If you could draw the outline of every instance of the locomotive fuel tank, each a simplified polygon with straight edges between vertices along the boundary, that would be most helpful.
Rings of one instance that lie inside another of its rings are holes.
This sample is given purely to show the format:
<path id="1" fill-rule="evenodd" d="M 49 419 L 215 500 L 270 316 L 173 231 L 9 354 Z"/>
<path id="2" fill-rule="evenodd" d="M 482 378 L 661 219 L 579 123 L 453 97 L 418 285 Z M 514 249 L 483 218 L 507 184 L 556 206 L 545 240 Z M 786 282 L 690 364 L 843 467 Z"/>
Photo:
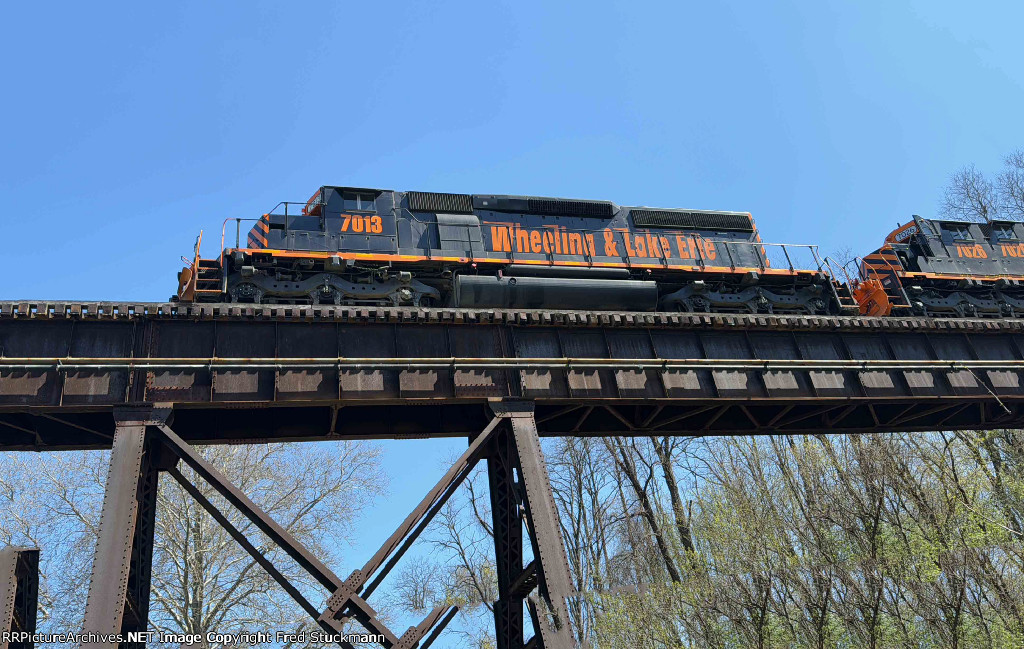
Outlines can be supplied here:
<path id="1" fill-rule="evenodd" d="M 469 307 L 540 309 L 555 305 L 563 309 L 592 309 L 596 303 L 603 310 L 654 311 L 658 301 L 658 288 L 656 282 L 618 279 L 591 279 L 548 277 L 504 277 L 473 275 L 461 275 L 455 279 L 454 306 Z"/>

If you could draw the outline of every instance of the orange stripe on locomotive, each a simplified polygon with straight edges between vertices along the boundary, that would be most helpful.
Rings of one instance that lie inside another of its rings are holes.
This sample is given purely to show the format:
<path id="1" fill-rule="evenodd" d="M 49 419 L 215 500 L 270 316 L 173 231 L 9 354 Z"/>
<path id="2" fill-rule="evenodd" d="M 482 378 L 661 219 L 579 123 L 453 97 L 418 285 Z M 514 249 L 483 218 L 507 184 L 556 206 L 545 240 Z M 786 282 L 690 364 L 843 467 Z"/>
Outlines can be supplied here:
<path id="1" fill-rule="evenodd" d="M 247 238 L 247 247 L 251 249 L 259 250 L 268 248 L 268 241 L 266 235 L 269 234 L 269 214 L 264 214 L 254 225 L 249 232 Z"/>

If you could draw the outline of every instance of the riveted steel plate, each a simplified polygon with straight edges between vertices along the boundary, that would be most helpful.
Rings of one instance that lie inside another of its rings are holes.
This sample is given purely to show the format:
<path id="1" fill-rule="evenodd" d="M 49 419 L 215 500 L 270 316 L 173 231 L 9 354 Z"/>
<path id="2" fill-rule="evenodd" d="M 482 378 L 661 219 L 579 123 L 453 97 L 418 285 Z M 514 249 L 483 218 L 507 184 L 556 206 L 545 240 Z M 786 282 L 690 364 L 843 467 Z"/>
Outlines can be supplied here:
<path id="1" fill-rule="evenodd" d="M 451 352 L 452 356 L 463 358 L 498 358 L 504 356 L 504 352 L 500 327 L 482 325 L 477 327 L 466 328 L 463 333 L 450 339 Z M 506 372 L 502 370 L 476 369 L 478 370 L 458 370 L 454 372 L 454 392 L 457 397 L 495 397 L 508 395 L 508 383 Z"/>
<path id="2" fill-rule="evenodd" d="M 1010 321 L 798 317 L 762 315 L 584 313 L 489 310 L 228 305 L 0 304 L 0 440 L 6 448 L 100 448 L 112 439 L 111 406 L 150 400 L 173 403 L 177 423 L 195 440 L 318 439 L 324 436 L 424 436 L 463 433 L 493 399 L 529 398 L 546 411 L 541 434 L 607 434 L 645 430 L 697 434 L 933 429 L 1024 426 L 1024 322 Z M 658 412 L 672 420 L 657 427 Z"/>

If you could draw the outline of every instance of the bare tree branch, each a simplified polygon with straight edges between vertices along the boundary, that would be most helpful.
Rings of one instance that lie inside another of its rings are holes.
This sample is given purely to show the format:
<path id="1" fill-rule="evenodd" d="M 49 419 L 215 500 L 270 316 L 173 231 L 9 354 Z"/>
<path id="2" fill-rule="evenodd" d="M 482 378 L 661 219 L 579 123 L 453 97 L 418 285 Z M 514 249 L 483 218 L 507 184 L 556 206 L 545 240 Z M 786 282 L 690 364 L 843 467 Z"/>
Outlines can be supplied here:
<path id="1" fill-rule="evenodd" d="M 967 221 L 984 222 L 997 216 L 997 195 L 992 183 L 971 164 L 959 170 L 951 176 L 945 188 L 940 210 L 943 216 L 950 219 Z"/>
<path id="2" fill-rule="evenodd" d="M 1003 173 L 997 178 L 997 184 L 1002 213 L 1005 217 L 1024 221 L 1024 149 L 1018 149 L 1004 158 L 1005 167 Z"/>

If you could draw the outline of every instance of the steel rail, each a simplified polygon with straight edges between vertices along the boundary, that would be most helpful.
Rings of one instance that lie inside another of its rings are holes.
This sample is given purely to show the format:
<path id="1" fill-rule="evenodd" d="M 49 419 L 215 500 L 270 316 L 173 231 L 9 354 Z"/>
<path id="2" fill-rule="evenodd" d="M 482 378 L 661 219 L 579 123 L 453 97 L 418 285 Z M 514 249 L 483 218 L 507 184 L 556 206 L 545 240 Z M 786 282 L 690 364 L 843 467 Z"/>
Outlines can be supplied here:
<path id="1" fill-rule="evenodd" d="M 1024 360 L 928 360 L 866 359 L 860 360 L 816 359 L 688 359 L 544 357 L 504 358 L 440 357 L 349 358 L 345 357 L 289 358 L 166 358 L 10 357 L 0 359 L 0 370 L 47 370 L 70 371 L 80 370 L 269 369 L 443 369 L 467 370 L 582 369 L 802 371 L 855 370 L 873 371 L 982 370 L 1001 370 L 1024 371 Z"/>

